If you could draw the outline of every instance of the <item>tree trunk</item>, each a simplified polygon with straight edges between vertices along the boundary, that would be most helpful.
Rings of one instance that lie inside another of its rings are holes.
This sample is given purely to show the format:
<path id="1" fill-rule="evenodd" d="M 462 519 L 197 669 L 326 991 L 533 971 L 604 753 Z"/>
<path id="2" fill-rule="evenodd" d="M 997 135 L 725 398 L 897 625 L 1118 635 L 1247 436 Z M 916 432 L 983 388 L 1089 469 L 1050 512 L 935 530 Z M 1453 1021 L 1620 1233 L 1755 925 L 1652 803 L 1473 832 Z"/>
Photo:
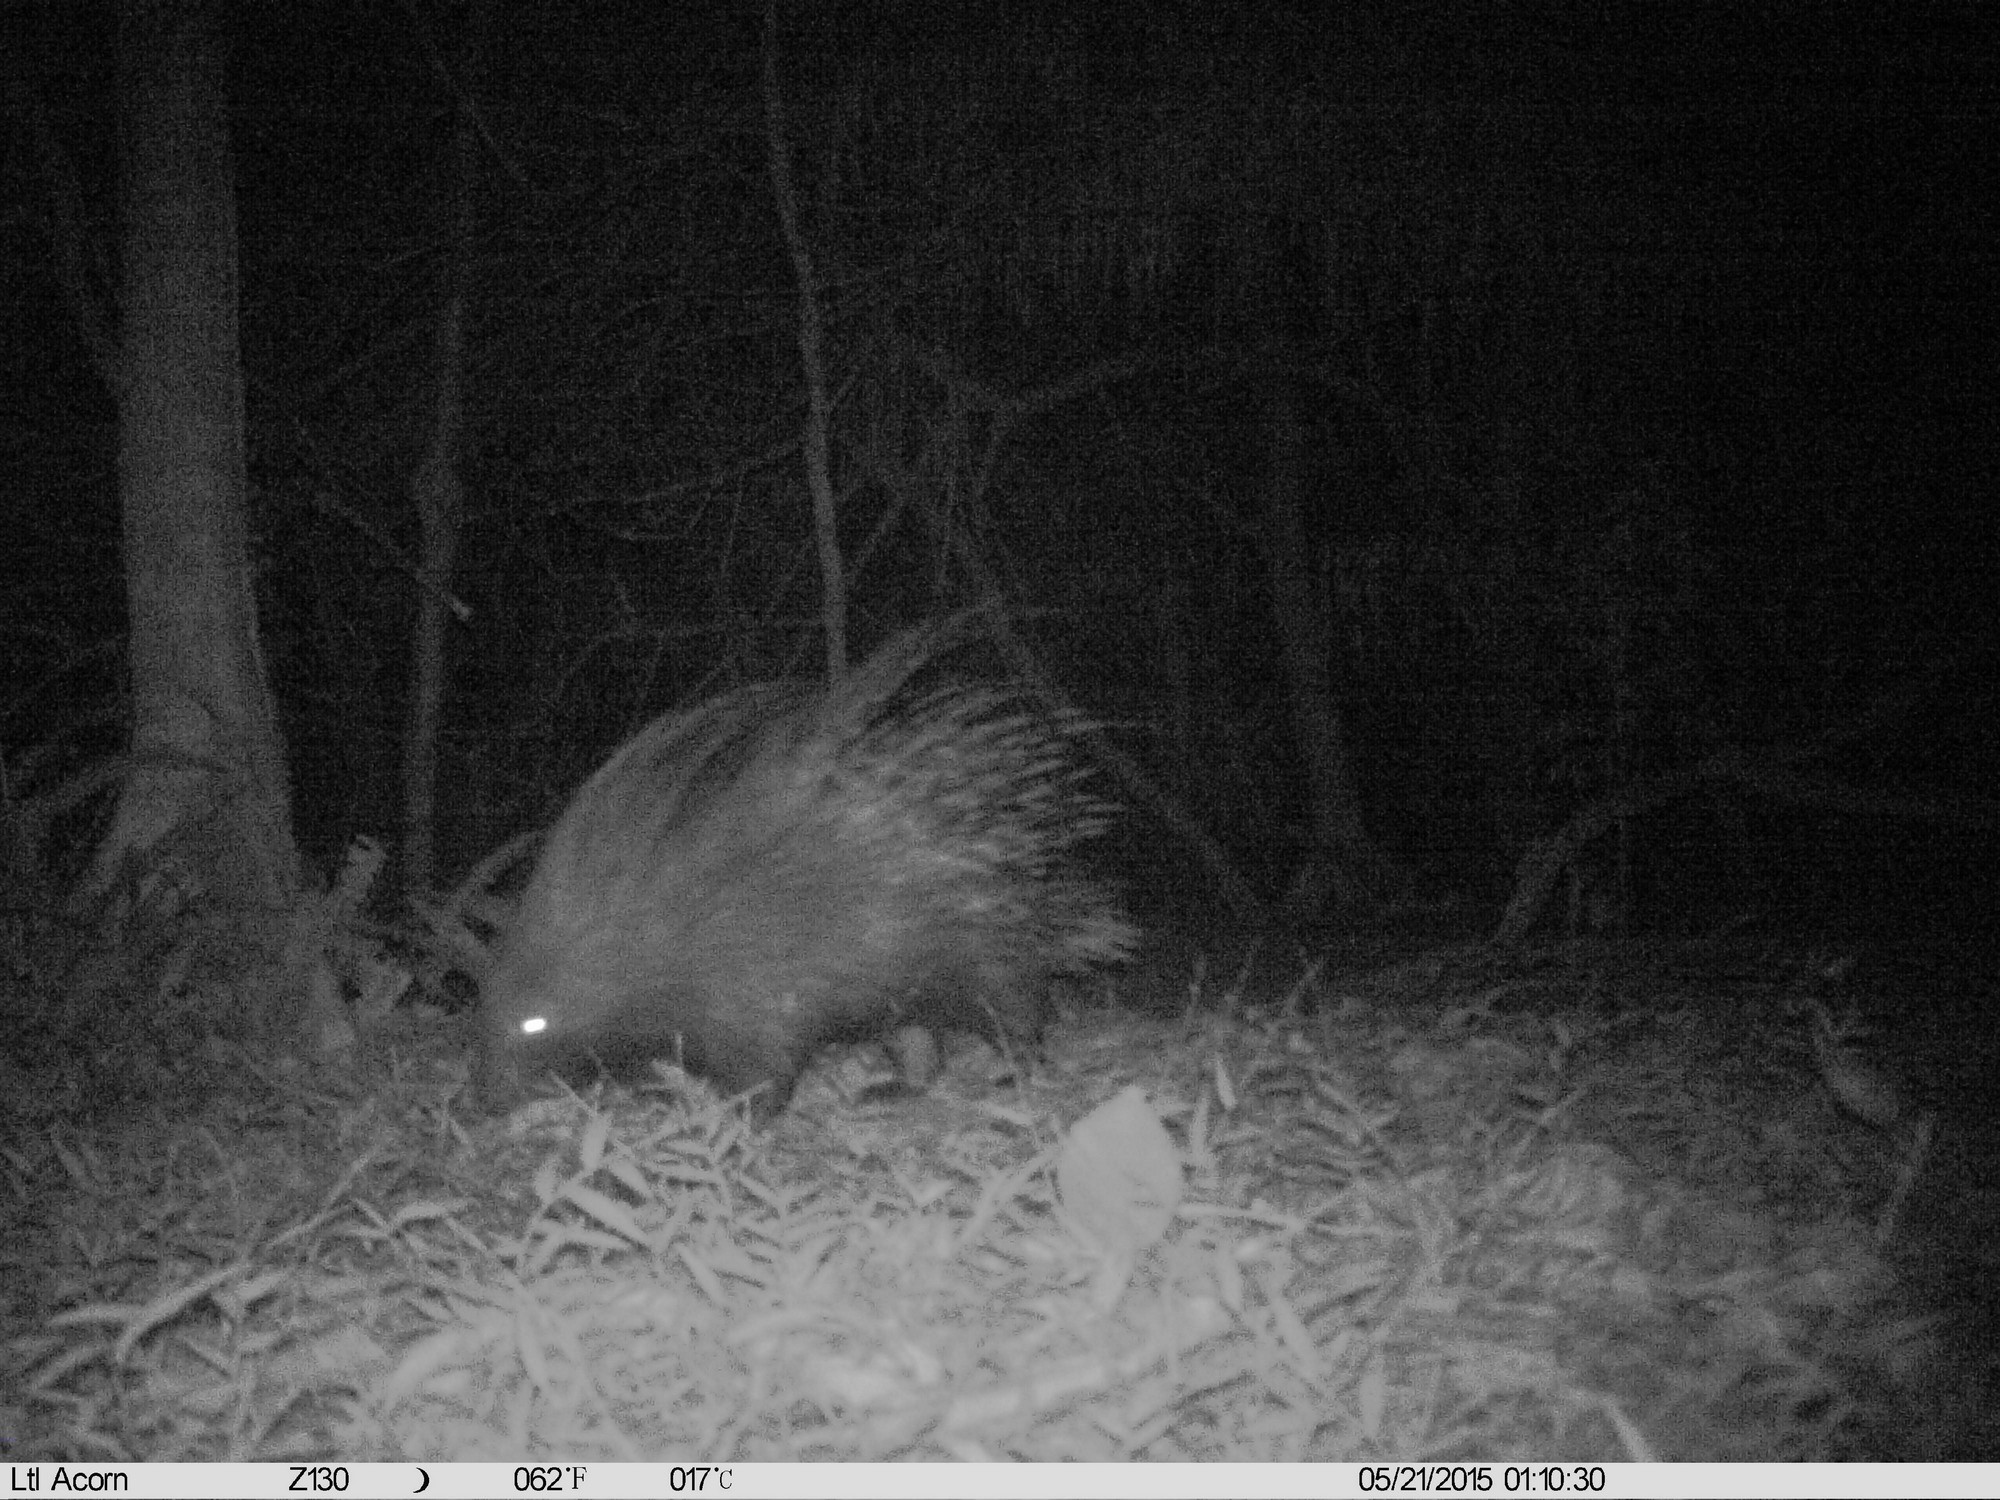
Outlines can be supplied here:
<path id="1" fill-rule="evenodd" d="M 1324 905 L 1348 914 L 1366 912 L 1385 896 L 1386 869 L 1361 815 L 1331 673 L 1335 642 L 1329 598 L 1312 573 L 1313 548 L 1305 524 L 1304 431 L 1282 374 L 1271 382 L 1267 423 L 1274 465 L 1261 511 L 1259 539 L 1270 582 L 1275 622 L 1281 637 L 1292 714 L 1308 790 L 1312 854 L 1287 903 L 1288 915 L 1308 919 L 1325 916 Z"/>
<path id="2" fill-rule="evenodd" d="M 435 393 L 430 447 L 412 485 L 422 544 L 405 721 L 402 875 L 406 890 L 422 893 L 434 887 L 438 748 L 443 720 L 455 556 L 463 505 L 462 468 L 466 393 L 466 328 L 475 242 L 478 146 L 474 113 L 481 70 L 484 9 L 480 0 L 468 7 L 456 122 L 452 240 L 435 340 Z"/>
<path id="3" fill-rule="evenodd" d="M 273 931 L 254 917 L 287 908 L 299 886 L 280 731 L 258 642 L 247 524 L 243 386 L 239 352 L 236 224 L 221 51 L 202 0 L 125 0 L 118 39 L 120 78 L 121 335 L 116 376 L 123 557 L 128 592 L 133 764 L 96 863 L 96 890 L 142 897 L 155 912 L 184 910 L 194 901 L 248 918 L 238 934 Z M 137 887 L 119 887 L 121 874 L 144 871 Z"/>
<path id="4" fill-rule="evenodd" d="M 762 72 L 768 168 L 771 176 L 774 202 L 798 286 L 800 356 L 807 397 L 807 419 L 801 447 L 812 501 L 821 572 L 828 680 L 837 679 L 847 671 L 847 574 L 840 548 L 831 463 L 832 395 L 826 378 L 824 320 L 816 269 L 801 223 L 777 69 L 777 8 L 773 0 L 765 8 L 762 53 Z"/>

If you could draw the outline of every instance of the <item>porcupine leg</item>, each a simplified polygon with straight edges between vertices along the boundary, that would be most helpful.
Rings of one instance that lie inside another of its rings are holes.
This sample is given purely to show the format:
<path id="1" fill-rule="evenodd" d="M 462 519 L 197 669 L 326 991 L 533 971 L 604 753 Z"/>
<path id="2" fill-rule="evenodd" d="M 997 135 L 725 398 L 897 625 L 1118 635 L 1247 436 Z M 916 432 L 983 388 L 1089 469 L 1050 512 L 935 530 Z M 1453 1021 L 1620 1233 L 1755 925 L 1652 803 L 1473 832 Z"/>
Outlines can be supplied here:
<path id="1" fill-rule="evenodd" d="M 810 1005 L 802 1015 L 797 997 L 789 995 L 776 1002 L 766 1000 L 754 990 L 710 997 L 704 1011 L 706 1019 L 698 1045 L 690 1037 L 687 1064 L 707 1077 L 727 1097 L 747 1096 L 750 1119 L 760 1127 L 770 1124 L 788 1105 L 801 1075 L 822 1041 L 815 1027 L 804 1023 L 813 1018 Z"/>
<path id="2" fill-rule="evenodd" d="M 943 1056 L 938 1026 L 983 1036 L 1017 1073 L 1024 1072 L 1039 1045 L 1045 1010 L 1046 981 L 1037 973 L 1014 974 L 1007 965 L 979 964 L 966 968 L 950 968 L 934 976 L 905 1002 L 904 1013 L 925 1016 L 925 1021 L 904 1020 L 885 1040 L 897 1069 L 899 1082 L 915 1093 L 928 1089 L 942 1070 Z"/>
<path id="3" fill-rule="evenodd" d="M 916 1023 L 907 1023 L 896 1028 L 886 1043 L 901 1083 L 914 1092 L 928 1089 L 942 1069 L 941 1047 L 935 1034 L 929 1027 Z"/>

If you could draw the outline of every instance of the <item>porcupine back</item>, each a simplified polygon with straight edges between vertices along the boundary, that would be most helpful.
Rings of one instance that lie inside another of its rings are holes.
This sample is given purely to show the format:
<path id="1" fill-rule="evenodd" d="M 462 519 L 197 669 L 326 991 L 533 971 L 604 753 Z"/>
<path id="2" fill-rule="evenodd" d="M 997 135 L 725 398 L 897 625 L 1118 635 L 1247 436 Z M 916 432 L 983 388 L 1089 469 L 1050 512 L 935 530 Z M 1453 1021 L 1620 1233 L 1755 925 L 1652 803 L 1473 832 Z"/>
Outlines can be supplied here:
<path id="1" fill-rule="evenodd" d="M 1006 1043 L 1027 1044 L 1039 1036 L 1053 977 L 1126 958 L 1137 937 L 1104 889 L 1064 867 L 1075 846 L 1103 832 L 1110 808 L 1087 791 L 1072 743 L 1075 723 L 1032 711 L 1015 691 L 966 684 L 913 695 L 910 682 L 954 642 L 955 626 L 904 633 L 829 690 L 790 682 L 749 686 L 647 725 L 587 781 L 552 830 L 484 991 L 480 1093 L 492 1105 L 511 1100 L 525 1072 L 594 1061 L 629 1074 L 653 1057 L 676 1058 L 733 1094 L 762 1086 L 752 1109 L 765 1120 L 784 1106 L 801 1071 L 824 1044 L 911 1027 L 979 1029 Z"/>

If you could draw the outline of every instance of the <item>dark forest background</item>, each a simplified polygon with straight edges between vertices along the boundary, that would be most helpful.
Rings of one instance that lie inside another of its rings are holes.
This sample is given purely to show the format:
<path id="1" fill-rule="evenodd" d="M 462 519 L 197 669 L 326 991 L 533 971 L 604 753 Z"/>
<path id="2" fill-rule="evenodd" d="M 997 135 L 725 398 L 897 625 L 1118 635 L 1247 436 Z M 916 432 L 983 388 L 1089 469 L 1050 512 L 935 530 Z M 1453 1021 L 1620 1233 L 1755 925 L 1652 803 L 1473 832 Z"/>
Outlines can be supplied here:
<path id="1" fill-rule="evenodd" d="M 1616 817 L 1616 920 L 1692 930 L 1746 915 L 1843 930 L 1983 926 L 1994 911 L 2000 597 L 1994 174 L 2000 30 L 1989 8 L 1897 6 L 1842 13 L 1464 5 L 1126 8 L 781 6 L 774 50 L 802 231 L 816 261 L 832 407 L 829 455 L 857 649 L 916 619 L 997 600 L 1058 691 L 1107 723 L 1136 812 L 1116 852 L 1138 911 L 1163 925 L 1209 905 L 1217 854 L 1262 902 L 1381 912 L 1451 898 L 1483 921 L 1500 911 L 1524 853 L 1587 808 L 1693 767 L 1727 767 Z M 653 713 L 741 680 L 821 669 L 822 588 L 804 466 L 799 284 L 775 212 L 757 11 L 728 5 L 355 2 L 226 7 L 256 561 L 264 650 L 283 715 L 301 846 L 328 869 L 355 833 L 398 830 L 419 533 L 411 495 L 432 418 L 435 322 L 449 277 L 466 272 L 464 495 L 445 657 L 436 836 L 441 880 L 548 813 L 613 743 Z M 7 588 L 0 612 L 0 751 L 54 747 L 45 775 L 117 745 L 125 690 L 113 403 L 93 372 L 49 233 L 48 179 L 24 132 L 10 129 L 0 165 L 0 478 Z M 112 20 L 95 5 L 10 5 L 0 21 L 68 159 L 91 242 L 115 247 Z M 470 191 L 473 258 L 455 268 L 454 206 Z M 470 177 L 453 131 L 476 121 Z"/>

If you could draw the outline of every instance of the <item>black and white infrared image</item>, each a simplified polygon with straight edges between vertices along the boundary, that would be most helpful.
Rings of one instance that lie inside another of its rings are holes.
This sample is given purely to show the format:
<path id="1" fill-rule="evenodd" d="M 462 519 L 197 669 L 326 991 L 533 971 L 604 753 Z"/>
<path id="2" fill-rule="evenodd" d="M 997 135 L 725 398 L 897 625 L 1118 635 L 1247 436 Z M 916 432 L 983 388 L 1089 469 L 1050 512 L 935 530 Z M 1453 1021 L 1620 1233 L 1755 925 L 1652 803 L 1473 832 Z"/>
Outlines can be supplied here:
<path id="1" fill-rule="evenodd" d="M 479 1464 L 584 1483 L 584 1465 L 1079 1463 L 1166 1500 L 1168 1466 L 1283 1463 L 1589 1489 L 1627 1465 L 2000 1461 L 2000 4 L 1839 6 L 795 0 L 0 0 L 0 1459 L 21 1494 L 69 1466 Z"/>

